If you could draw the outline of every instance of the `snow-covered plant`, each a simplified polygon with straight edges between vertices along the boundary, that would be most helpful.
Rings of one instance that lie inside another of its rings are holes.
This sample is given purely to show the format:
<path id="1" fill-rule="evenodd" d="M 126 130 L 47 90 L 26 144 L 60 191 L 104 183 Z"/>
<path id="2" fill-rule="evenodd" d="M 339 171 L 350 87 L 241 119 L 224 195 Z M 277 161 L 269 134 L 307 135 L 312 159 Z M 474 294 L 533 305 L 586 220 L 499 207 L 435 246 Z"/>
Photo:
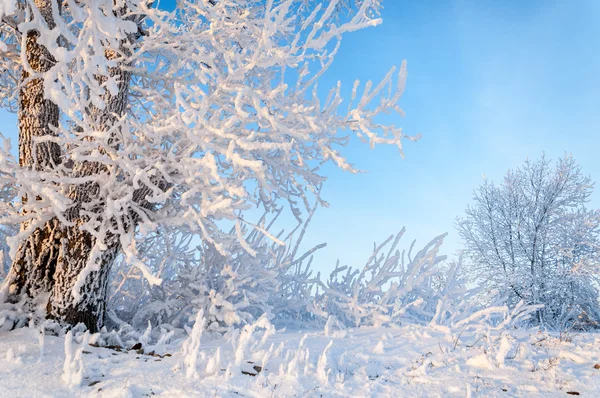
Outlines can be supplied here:
<path id="1" fill-rule="evenodd" d="M 328 357 L 327 356 L 328 352 L 333 344 L 333 340 L 331 340 L 325 348 L 319 358 L 317 365 L 316 371 L 317 375 L 317 379 L 322 383 L 328 384 L 329 375 L 332 370 L 327 368 L 327 361 Z"/>
<path id="2" fill-rule="evenodd" d="M 72 331 L 68 331 L 65 337 L 65 359 L 63 367 L 63 372 L 62 379 L 69 387 L 76 387 L 80 386 L 83 380 L 84 365 L 83 364 L 83 352 L 87 346 L 89 338 L 89 332 L 86 331 L 79 347 L 75 349 L 73 346 L 73 335 Z"/>
<path id="3" fill-rule="evenodd" d="M 241 366 L 243 360 L 246 359 L 247 351 L 249 350 L 253 352 L 263 347 L 267 339 L 275 333 L 275 328 L 269 321 L 265 313 L 256 322 L 244 326 L 235 339 L 235 366 Z M 259 329 L 264 330 L 264 332 L 260 340 L 255 339 L 254 333 Z"/>
<path id="4" fill-rule="evenodd" d="M 517 327 L 526 325 L 532 314 L 539 310 L 543 306 L 539 305 L 526 305 L 521 301 L 511 308 L 505 305 L 488 306 L 478 310 L 474 307 L 469 314 L 463 313 L 459 313 L 462 317 L 456 317 L 453 321 L 449 321 L 446 325 L 454 329 L 477 328 L 484 324 L 488 330 L 500 330 L 513 329 Z"/>
<path id="5" fill-rule="evenodd" d="M 246 370 L 248 364 L 258 362 L 264 365 L 273 351 L 273 346 L 267 352 L 263 349 L 267 340 L 275 333 L 275 327 L 270 323 L 266 314 L 264 314 L 254 322 L 246 324 L 243 328 L 231 328 L 226 332 L 220 342 L 227 343 L 222 346 L 218 346 L 214 354 L 207 358 L 206 352 L 200 349 L 201 338 L 206 328 L 206 317 L 201 309 L 196 316 L 193 328 L 187 328 L 188 336 L 184 341 L 182 346 L 183 366 L 187 378 L 197 378 L 204 368 L 206 374 L 213 375 L 224 369 L 226 378 L 235 376 Z M 223 359 L 221 354 L 222 348 L 226 350 L 228 354 Z M 183 367 L 178 363 L 173 370 L 178 370 Z"/>
<path id="6" fill-rule="evenodd" d="M 198 264 L 198 252 L 193 241 L 194 235 L 167 229 L 161 229 L 154 232 L 140 247 L 139 254 L 150 271 L 163 280 L 159 286 L 148 283 L 138 268 L 129 264 L 122 255 L 117 258 L 112 269 L 112 275 L 110 280 L 108 300 L 109 318 L 118 325 L 124 323 L 130 324 L 136 328 L 145 327 L 149 321 L 155 326 L 168 324 L 183 327 L 182 320 L 187 323 L 189 317 L 193 317 L 199 308 L 192 312 L 182 311 L 182 307 L 187 307 L 196 296 L 182 295 L 185 291 L 185 271 L 192 264 Z M 182 282 L 178 279 L 181 274 Z"/>
<path id="7" fill-rule="evenodd" d="M 43 358 L 45 353 L 45 329 L 43 324 L 38 328 L 37 333 L 38 337 L 39 357 L 39 361 L 42 361 Z"/>
<path id="8" fill-rule="evenodd" d="M 344 170 L 355 171 L 339 150 L 352 134 L 369 143 L 401 146 L 406 137 L 399 127 L 377 122 L 381 113 L 403 113 L 397 105 L 403 90 L 407 68 L 393 69 L 378 83 L 354 84 L 347 111 L 341 111 L 341 83 L 331 88 L 325 97 L 316 87 L 320 78 L 332 64 L 344 34 L 380 24 L 378 0 L 316 2 L 303 0 L 180 0 L 171 12 L 148 0 L 28 0 L 3 1 L 0 14 L 0 107 L 19 113 L 19 159 L 15 159 L 6 147 L 0 151 L 0 186 L 16 186 L 15 195 L 1 206 L 2 224 L 21 224 L 21 230 L 11 241 L 12 269 L 2 292 L 13 302 L 50 293 L 47 306 L 50 316 L 67 323 L 84 322 L 93 332 L 103 326 L 108 272 L 119 253 L 154 286 L 163 281 L 140 258 L 140 245 L 158 230 L 171 228 L 192 231 L 207 247 L 229 260 L 240 245 L 246 249 L 241 230 L 255 225 L 240 214 L 252 204 L 270 210 L 282 203 L 292 203 L 303 194 L 316 196 L 323 179 L 319 167 L 328 162 Z"/>
<path id="9" fill-rule="evenodd" d="M 284 374 L 295 377 L 302 373 L 306 375 L 308 373 L 310 365 L 309 359 L 310 355 L 310 350 L 306 343 L 308 335 L 304 334 L 299 343 L 297 348 L 293 350 L 289 350 L 286 354 L 284 362 L 280 366 L 280 374 Z M 268 353 L 263 359 L 263 369 L 273 353 L 273 347 L 272 345 Z"/>
<path id="10" fill-rule="evenodd" d="M 442 265 L 433 279 L 433 287 L 434 295 L 429 298 L 421 309 L 421 313 L 426 316 L 430 325 L 440 325 L 455 328 L 459 325 L 480 321 L 497 324 L 507 319 L 509 311 L 506 305 L 506 297 L 491 291 L 487 301 L 483 302 L 478 298 L 482 290 L 480 286 L 469 286 L 469 279 L 464 266 L 462 254 L 460 254 L 458 259 Z M 531 310 L 531 306 L 523 309 L 523 311 Z M 514 321 L 520 321 L 523 317 L 519 317 Z M 495 308 L 490 313 L 489 308 Z M 514 310 L 521 308 L 517 305 Z M 470 320 L 465 323 L 465 319 Z"/>
<path id="11" fill-rule="evenodd" d="M 499 329 L 522 325 L 539 306 L 520 303 L 508 305 L 505 296 L 496 294 L 493 300 L 483 303 L 478 298 L 481 288 L 468 285 L 468 279 L 462 267 L 462 258 L 446 263 L 446 256 L 437 255 L 446 234 L 438 236 L 413 256 L 414 240 L 407 253 L 398 251 L 397 247 L 404 232 L 404 228 L 399 234 L 391 236 L 380 245 L 374 245 L 374 250 L 363 269 L 356 269 L 338 264 L 325 283 L 318 278 L 308 281 L 314 291 L 311 310 L 314 316 L 326 319 L 325 334 L 329 335 L 334 325 L 341 329 L 345 327 L 375 326 L 397 324 L 407 322 L 453 329 L 469 327 L 476 328 L 484 324 L 486 328 Z"/>
<path id="12" fill-rule="evenodd" d="M 438 236 L 413 256 L 414 241 L 407 253 L 396 248 L 405 231 L 404 228 L 399 234 L 391 236 L 379 245 L 375 245 L 373 253 L 361 270 L 337 264 L 326 282 L 317 281 L 318 290 L 315 296 L 314 311 L 326 317 L 332 315 L 347 326 L 360 326 L 399 323 L 401 319 L 410 319 L 423 322 L 431 319 L 434 313 L 428 313 L 426 303 L 436 303 L 438 294 L 434 289 L 434 277 L 440 272 L 439 265 L 446 257 L 437 255 L 445 235 Z"/>
<path id="13" fill-rule="evenodd" d="M 194 325 L 190 332 L 189 337 L 184 342 L 182 348 L 184 359 L 184 363 L 186 371 L 186 378 L 198 377 L 197 369 L 200 352 L 200 343 L 201 337 L 206 326 L 206 320 L 202 310 L 197 313 Z"/>
<path id="14" fill-rule="evenodd" d="M 471 281 L 483 286 L 481 297 L 485 300 L 495 296 L 489 293 L 494 289 L 507 297 L 508 305 L 512 306 L 521 301 L 528 305 L 542 305 L 531 322 L 555 329 L 561 329 L 573 326 L 579 328 L 598 327 L 600 319 L 598 280 L 600 259 L 600 212 L 585 208 L 594 187 L 590 178 L 583 175 L 580 167 L 570 155 L 558 160 L 554 168 L 545 156 L 536 161 L 527 161 L 522 167 L 507 172 L 501 184 L 485 181 L 474 193 L 474 205 L 467 208 L 465 218 L 458 220 L 458 230 L 465 243 L 465 256 Z"/>
<path id="15" fill-rule="evenodd" d="M 311 292 L 315 282 L 310 266 L 313 253 L 325 245 L 320 245 L 300 255 L 298 250 L 309 223 L 317 207 L 313 206 L 306 219 L 298 219 L 298 226 L 285 236 L 283 231 L 273 234 L 274 226 L 283 209 L 278 209 L 270 219 L 266 213 L 259 221 L 260 229 L 242 227 L 241 232 L 245 246 L 239 244 L 230 248 L 231 256 L 223 256 L 211 245 L 201 241 L 199 237 L 179 231 L 170 234 L 162 233 L 145 243 L 147 250 L 141 251 L 149 268 L 163 279 L 161 286 L 150 286 L 135 267 L 130 267 L 122 258 L 116 262 L 112 280 L 109 307 L 113 309 L 118 318 L 139 328 L 150 321 L 155 325 L 167 324 L 181 329 L 197 311 L 204 310 L 209 331 L 225 332 L 229 326 L 251 323 L 266 313 L 274 317 L 274 323 L 279 324 L 308 320 L 315 317 L 308 310 L 313 300 Z M 199 242 L 195 251 L 190 248 L 190 242 Z"/>
<path id="16" fill-rule="evenodd" d="M 121 294 L 115 294 L 115 319 L 123 320 L 140 329 L 150 320 L 152 324 L 170 328 L 184 328 L 199 310 L 204 311 L 208 330 L 223 333 L 231 327 L 251 324 L 266 313 L 278 327 L 324 326 L 326 335 L 343 335 L 345 326 L 367 326 L 408 322 L 456 328 L 484 323 L 489 327 L 504 325 L 516 326 L 538 307 L 506 305 L 506 297 L 498 294 L 484 304 L 476 299 L 482 288 L 469 286 L 463 267 L 462 258 L 448 263 L 438 253 L 445 235 L 439 236 L 413 256 L 414 241 L 407 254 L 396 249 L 405 230 L 376 246 L 363 270 L 337 266 L 327 281 L 322 281 L 320 273 L 313 276 L 312 255 L 322 244 L 298 256 L 297 250 L 310 221 L 310 216 L 293 232 L 288 235 L 285 246 L 280 245 L 253 229 L 244 234 L 245 240 L 256 255 L 251 257 L 248 250 L 240 247 L 230 263 L 213 251 L 200 250 L 201 256 L 199 260 L 190 255 L 187 262 L 150 258 L 149 265 L 158 259 L 163 273 L 171 275 L 158 287 L 148 287 L 140 275 L 131 278 L 131 286 Z M 122 279 L 127 274 L 119 271 L 120 276 L 113 281 L 115 289 L 128 283 Z M 274 217 L 265 228 L 265 233 L 273 229 Z M 298 230 L 299 238 L 293 239 Z"/>

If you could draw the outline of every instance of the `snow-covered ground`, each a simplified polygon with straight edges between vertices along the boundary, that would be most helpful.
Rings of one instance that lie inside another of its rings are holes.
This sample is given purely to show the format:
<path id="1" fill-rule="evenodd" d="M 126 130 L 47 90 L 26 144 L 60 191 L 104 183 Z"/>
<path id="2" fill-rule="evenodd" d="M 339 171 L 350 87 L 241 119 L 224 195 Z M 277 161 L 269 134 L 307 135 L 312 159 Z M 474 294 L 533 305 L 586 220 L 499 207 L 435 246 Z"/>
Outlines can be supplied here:
<path id="1" fill-rule="evenodd" d="M 577 395 L 591 397 L 600 397 L 600 369 L 594 368 L 600 361 L 600 335 L 591 334 L 553 335 L 532 330 L 516 330 L 509 332 L 453 331 L 440 327 L 410 326 L 405 327 L 323 331 L 279 331 L 263 340 L 264 329 L 254 333 L 236 332 L 230 339 L 203 334 L 197 348 L 189 338 L 185 350 L 177 343 L 154 347 L 156 352 L 173 354 L 162 357 L 143 354 L 134 350 L 117 350 L 78 344 L 76 338 L 71 346 L 69 337 L 42 336 L 37 329 L 24 328 L 9 332 L 0 332 L 0 397 L 142 397 L 146 396 L 187 397 L 458 397 L 560 396 Z"/>

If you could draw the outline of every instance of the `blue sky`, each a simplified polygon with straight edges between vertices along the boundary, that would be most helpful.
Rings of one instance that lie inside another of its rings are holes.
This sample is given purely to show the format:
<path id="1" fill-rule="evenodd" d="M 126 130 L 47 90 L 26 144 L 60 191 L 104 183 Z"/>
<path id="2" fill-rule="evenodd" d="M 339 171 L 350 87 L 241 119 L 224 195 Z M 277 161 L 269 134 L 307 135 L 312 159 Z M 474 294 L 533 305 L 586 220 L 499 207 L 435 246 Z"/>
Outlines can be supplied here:
<path id="1" fill-rule="evenodd" d="M 327 168 L 328 181 L 323 194 L 331 206 L 318 212 L 307 235 L 306 246 L 326 241 L 329 245 L 315 258 L 318 269 L 331 270 L 338 257 L 343 264 L 362 266 L 374 244 L 407 226 L 405 248 L 416 237 L 418 248 L 438 234 L 449 232 L 444 251 L 451 254 L 461 246 L 453 226 L 455 218 L 463 213 L 483 175 L 497 182 L 507 169 L 520 165 L 527 157 L 536 158 L 544 151 L 553 159 L 570 152 L 594 181 L 600 180 L 600 165 L 597 148 L 600 144 L 600 11 L 600 2 L 595 0 L 461 1 L 411 1 L 385 0 L 382 14 L 384 25 L 346 35 L 336 61 L 319 86 L 328 87 L 341 80 L 348 93 L 356 77 L 362 81 L 381 79 L 390 67 L 407 59 L 409 72 L 405 94 L 401 101 L 407 117 L 393 122 L 404 127 L 406 134 L 423 134 L 419 143 L 406 143 L 404 160 L 394 148 L 378 147 L 373 150 L 355 140 L 344 151 L 354 164 L 369 173 L 354 175 Z M 0 131 L 16 140 L 16 118 L 0 112 Z M 600 207 L 600 193 L 595 193 L 590 204 L 594 208 Z"/>
<path id="2" fill-rule="evenodd" d="M 391 65 L 399 65 L 404 58 L 408 63 L 407 86 L 401 104 L 407 116 L 397 122 L 409 134 L 421 133 L 423 137 L 418 143 L 405 145 L 406 158 L 402 160 L 392 148 L 379 147 L 372 151 L 359 143 L 353 143 L 346 152 L 359 168 L 368 170 L 368 174 L 356 175 L 332 171 L 324 193 L 331 204 L 330 209 L 323 209 L 313 223 L 309 244 L 327 240 L 328 244 L 318 263 L 330 270 L 338 257 L 343 264 L 362 266 L 374 244 L 406 225 L 405 246 L 415 237 L 419 248 L 439 233 L 450 232 L 442 250 L 451 254 L 461 247 L 453 222 L 471 201 L 473 191 L 482 181 L 482 176 L 498 181 L 507 169 L 519 166 L 527 157 L 536 158 L 544 152 L 553 159 L 570 152 L 594 181 L 600 181 L 600 164 L 597 150 L 600 138 L 600 2 L 535 0 L 521 1 L 439 1 L 429 0 L 409 2 L 384 0 L 383 25 L 346 36 L 335 64 L 325 77 L 333 82 L 339 79 L 348 86 L 355 79 L 380 79 Z M 590 204 L 594 208 L 600 207 L 600 193 L 595 193 Z"/>

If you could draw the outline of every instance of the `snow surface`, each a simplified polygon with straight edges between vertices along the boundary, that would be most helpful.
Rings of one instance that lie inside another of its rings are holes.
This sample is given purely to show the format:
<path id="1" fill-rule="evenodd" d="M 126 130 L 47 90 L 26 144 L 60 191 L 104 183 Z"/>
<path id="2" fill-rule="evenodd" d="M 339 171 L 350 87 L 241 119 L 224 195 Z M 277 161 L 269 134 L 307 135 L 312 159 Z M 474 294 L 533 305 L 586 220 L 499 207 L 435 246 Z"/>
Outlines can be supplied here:
<path id="1" fill-rule="evenodd" d="M 536 397 L 580 395 L 590 397 L 600 396 L 600 370 L 594 367 L 600 360 L 600 334 L 576 334 L 562 337 L 533 330 L 516 330 L 508 332 L 452 331 L 442 327 L 408 326 L 402 327 L 349 329 L 341 333 L 326 333 L 320 330 L 301 332 L 267 330 L 241 340 L 239 331 L 228 341 L 219 335 L 207 333 L 202 334 L 195 367 L 198 376 L 186 377 L 186 363 L 180 341 L 163 347 L 172 357 L 159 357 L 141 354 L 133 350 L 118 351 L 79 344 L 87 336 L 71 337 L 40 336 L 39 329 L 27 328 L 0 333 L 0 397 L 135 397 L 155 396 L 172 397 L 386 397 L 506 397 L 519 396 Z M 80 387 L 69 372 L 80 364 L 83 372 Z M 264 368 L 252 377 L 241 372 L 255 373 L 254 366 Z M 240 349 L 244 357 L 242 365 L 236 365 L 239 361 Z M 71 363 L 79 354 L 80 362 Z"/>

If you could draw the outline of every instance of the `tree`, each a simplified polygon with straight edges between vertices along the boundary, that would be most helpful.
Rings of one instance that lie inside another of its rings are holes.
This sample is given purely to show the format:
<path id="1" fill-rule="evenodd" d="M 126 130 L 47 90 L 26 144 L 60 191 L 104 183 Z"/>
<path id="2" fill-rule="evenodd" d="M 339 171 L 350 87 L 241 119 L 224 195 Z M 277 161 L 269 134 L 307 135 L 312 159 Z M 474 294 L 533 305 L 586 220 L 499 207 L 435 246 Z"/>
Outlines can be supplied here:
<path id="1" fill-rule="evenodd" d="M 19 160 L 14 160 L 7 145 L 1 152 L 0 172 L 2 187 L 14 187 L 12 197 L 1 204 L 2 224 L 21 224 L 20 232 L 10 239 L 12 266 L 0 293 L 0 299 L 23 305 L 44 305 L 50 317 L 72 324 L 84 322 L 93 332 L 103 325 L 108 273 L 118 253 L 140 269 L 150 284 L 160 284 L 139 255 L 139 245 L 160 228 L 193 230 L 222 257 L 231 256 L 230 248 L 238 243 L 247 250 L 242 231 L 244 224 L 266 234 L 264 226 L 252 223 L 241 213 L 252 205 L 271 210 L 286 202 L 296 215 L 312 206 L 306 198 L 321 202 L 320 187 L 324 180 L 319 167 L 329 161 L 344 170 L 355 171 L 339 151 L 352 134 L 369 143 L 401 146 L 406 137 L 399 127 L 377 123 L 378 114 L 401 111 L 397 104 L 403 91 L 406 72 L 404 63 L 396 77 L 393 68 L 376 87 L 369 80 L 357 102 L 358 81 L 354 84 L 347 112 L 341 112 L 341 84 L 332 88 L 323 102 L 316 85 L 333 61 L 344 33 L 378 25 L 379 0 L 315 2 L 302 0 L 180 0 L 172 12 L 155 7 L 152 1 L 136 0 L 34 0 L 4 0 L 0 2 L 0 68 L 6 71 L 0 78 L 0 107 L 19 113 Z"/>
<path id="2" fill-rule="evenodd" d="M 537 322 L 556 328 L 578 323 L 595 322 L 599 321 L 597 275 L 600 251 L 599 241 L 600 223 L 600 212 L 585 208 L 594 187 L 590 178 L 583 175 L 580 167 L 570 155 L 559 159 L 555 167 L 544 157 L 534 162 L 528 160 L 522 167 L 507 172 L 502 183 L 498 185 L 486 180 L 474 193 L 474 205 L 467 208 L 466 217 L 457 220 L 458 231 L 464 242 L 465 256 L 470 259 L 472 276 L 487 288 L 487 293 L 494 289 L 507 296 L 510 302 L 515 303 L 522 300 L 527 304 L 543 304 L 544 308 L 537 312 Z"/>

